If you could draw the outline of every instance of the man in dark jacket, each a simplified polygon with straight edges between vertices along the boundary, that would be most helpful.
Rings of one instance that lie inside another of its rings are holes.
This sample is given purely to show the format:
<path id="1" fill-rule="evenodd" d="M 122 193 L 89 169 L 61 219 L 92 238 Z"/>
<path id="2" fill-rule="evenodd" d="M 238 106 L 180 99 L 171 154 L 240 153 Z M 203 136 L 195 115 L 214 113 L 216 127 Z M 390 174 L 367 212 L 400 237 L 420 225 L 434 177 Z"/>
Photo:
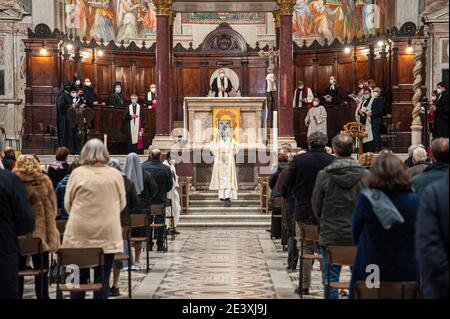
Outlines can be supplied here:
<path id="1" fill-rule="evenodd" d="M 7 171 L 1 171 L 0 174 L 0 299 L 15 299 L 19 298 L 19 281 L 18 277 L 20 250 L 17 237 L 31 232 L 34 228 L 35 223 L 33 211 L 29 202 L 27 192 L 23 184 L 19 178 Z"/>
<path id="2" fill-rule="evenodd" d="M 448 173 L 449 163 L 449 138 L 439 138 L 434 140 L 431 145 L 431 149 L 430 156 L 433 164 L 432 164 L 424 170 L 422 174 L 415 176 L 413 179 L 414 188 L 417 193 L 421 194 L 427 186 L 436 181 L 444 177 Z"/>
<path id="3" fill-rule="evenodd" d="M 167 199 L 167 193 L 172 190 L 173 184 L 172 174 L 169 167 L 161 163 L 161 151 L 158 149 L 153 149 L 150 154 L 149 160 L 148 160 L 142 164 L 143 171 L 148 171 L 152 176 L 158 187 L 158 191 L 151 201 L 151 204 L 161 204 L 166 203 Z M 163 251 L 164 249 L 163 244 L 162 229 L 158 228 L 155 232 L 155 236 L 157 240 L 158 251 Z M 154 219 L 154 223 L 165 223 L 165 214 L 159 215 Z M 150 237 L 151 242 L 153 237 Z M 150 246 L 152 247 L 153 243 L 151 243 Z"/>
<path id="4" fill-rule="evenodd" d="M 433 134 L 433 138 L 445 137 L 449 138 L 449 104 L 447 88 L 446 87 L 446 83 L 442 82 L 437 85 L 438 99 L 436 103 L 436 106 L 434 114 L 435 116 L 435 128 Z"/>
<path id="5" fill-rule="evenodd" d="M 310 149 L 307 153 L 296 156 L 289 168 L 289 173 L 285 180 L 286 186 L 292 189 L 296 201 L 295 208 L 296 235 L 300 236 L 300 230 L 301 224 L 318 224 L 313 214 L 311 203 L 311 198 L 317 175 L 321 170 L 330 164 L 334 160 L 334 156 L 326 153 L 325 148 L 329 138 L 322 132 L 314 132 L 308 136 L 308 144 Z M 308 294 L 311 280 L 312 261 L 304 261 L 303 266 L 303 276 L 304 280 L 303 287 L 303 294 Z M 313 246 L 307 242 L 304 245 L 304 253 L 313 253 Z M 300 238 L 297 238 L 297 242 L 300 243 Z"/>
<path id="6" fill-rule="evenodd" d="M 372 131 L 374 146 L 374 151 L 379 152 L 382 148 L 381 130 L 381 126 L 383 121 L 384 107 L 384 100 L 381 96 L 381 90 L 379 87 L 375 87 L 372 93 L 373 99 L 371 115 L 371 123 Z"/>
<path id="7" fill-rule="evenodd" d="M 323 282 L 327 282 L 327 269 L 329 266 L 330 278 L 330 282 L 338 282 L 339 278 L 341 267 L 336 265 L 330 266 L 327 262 L 327 247 L 330 245 L 353 245 L 352 236 L 352 215 L 356 200 L 363 185 L 362 179 L 368 174 L 367 170 L 351 157 L 353 150 L 353 140 L 351 136 L 347 135 L 337 135 L 332 142 L 334 152 L 336 156 L 336 160 L 318 173 L 312 197 L 312 206 L 315 217 L 319 220 L 320 226 L 319 242 L 323 256 L 322 265 Z M 324 285 L 325 298 L 339 299 L 337 288 L 330 290 Z"/>
<path id="8" fill-rule="evenodd" d="M 416 225 L 416 248 L 420 271 L 422 278 L 422 296 L 426 299 L 448 299 L 449 295 L 449 199 L 448 195 L 449 191 L 449 175 L 447 174 L 445 178 L 430 185 L 423 193 L 422 199 L 418 214 Z"/>
<path id="9" fill-rule="evenodd" d="M 406 170 L 407 174 L 412 177 L 422 174 L 423 172 L 429 165 L 427 162 L 428 157 L 427 153 L 425 149 L 421 147 L 419 147 L 414 150 L 412 158 L 413 162 L 413 165 Z"/>
<path id="10" fill-rule="evenodd" d="M 329 84 L 330 82 L 330 84 L 326 91 L 325 99 L 328 104 L 336 105 L 341 104 L 342 100 L 342 94 L 340 86 L 337 85 L 335 76 L 330 76 Z"/>
<path id="11" fill-rule="evenodd" d="M 7 147 L 4 152 L 4 156 L 2 160 L 2 163 L 5 170 L 11 171 L 14 169 L 16 161 L 15 152 L 15 151 L 13 148 L 9 147 Z"/>

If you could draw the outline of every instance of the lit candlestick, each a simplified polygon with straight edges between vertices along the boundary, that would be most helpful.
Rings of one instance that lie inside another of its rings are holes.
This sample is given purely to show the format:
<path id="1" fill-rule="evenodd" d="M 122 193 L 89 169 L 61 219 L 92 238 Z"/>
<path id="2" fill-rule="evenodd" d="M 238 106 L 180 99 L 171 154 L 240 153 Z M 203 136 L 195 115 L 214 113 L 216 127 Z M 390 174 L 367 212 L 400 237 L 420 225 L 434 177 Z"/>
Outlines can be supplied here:
<path id="1" fill-rule="evenodd" d="M 107 134 L 104 134 L 104 144 L 107 149 Z"/>
<path id="2" fill-rule="evenodd" d="M 273 114 L 273 135 L 272 147 L 273 151 L 278 152 L 278 122 L 277 111 L 274 111 Z"/>

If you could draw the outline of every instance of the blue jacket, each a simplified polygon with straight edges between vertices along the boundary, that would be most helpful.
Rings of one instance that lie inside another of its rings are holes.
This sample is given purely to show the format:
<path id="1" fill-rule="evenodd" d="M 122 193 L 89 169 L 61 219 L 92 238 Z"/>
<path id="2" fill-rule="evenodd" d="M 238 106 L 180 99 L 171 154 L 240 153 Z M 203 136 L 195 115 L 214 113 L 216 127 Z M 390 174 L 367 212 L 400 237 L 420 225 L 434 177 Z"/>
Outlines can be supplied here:
<path id="1" fill-rule="evenodd" d="M 447 299 L 449 296 L 449 196 L 449 174 L 445 178 L 432 184 L 423 191 L 422 202 L 418 214 L 416 232 L 416 242 L 417 256 L 422 277 L 422 285 L 423 289 L 422 294 L 423 298 L 442 299 Z"/>
<path id="2" fill-rule="evenodd" d="M 58 183 L 55 191 L 56 193 L 57 202 L 57 206 L 59 211 L 59 214 L 58 219 L 65 220 L 67 220 L 69 217 L 65 209 L 64 204 L 64 200 L 66 189 L 66 188 L 70 175 L 68 174 Z"/>
<path id="3" fill-rule="evenodd" d="M 434 182 L 439 180 L 443 178 L 448 174 L 448 170 L 449 166 L 447 163 L 434 163 L 425 169 L 422 174 L 416 175 L 413 179 L 414 188 L 417 193 L 422 194 L 426 187 Z"/>
<path id="4" fill-rule="evenodd" d="M 354 242 L 358 247 L 352 270 L 351 289 L 357 281 L 365 280 L 368 274 L 366 271 L 366 266 L 372 264 L 378 265 L 380 270 L 380 281 L 416 281 L 418 277 L 417 264 L 415 256 L 415 224 L 417 211 L 420 203 L 419 196 L 413 192 L 406 191 L 402 192 L 396 192 L 386 193 L 387 196 L 403 218 L 404 222 L 393 226 L 389 230 L 385 230 L 382 226 L 378 218 L 375 214 L 369 201 L 365 195 L 360 194 L 357 201 L 353 214 L 352 233 Z"/>

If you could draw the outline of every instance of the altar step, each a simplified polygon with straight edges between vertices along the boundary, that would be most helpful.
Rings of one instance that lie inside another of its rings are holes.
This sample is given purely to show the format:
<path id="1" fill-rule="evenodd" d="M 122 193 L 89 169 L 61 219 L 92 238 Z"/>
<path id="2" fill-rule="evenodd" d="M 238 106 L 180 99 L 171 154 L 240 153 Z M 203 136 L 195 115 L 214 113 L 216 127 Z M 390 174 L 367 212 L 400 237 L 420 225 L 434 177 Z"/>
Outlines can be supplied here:
<path id="1" fill-rule="evenodd" d="M 270 215 L 265 215 L 261 214 L 259 196 L 258 192 L 246 192 L 238 193 L 238 200 L 232 201 L 231 207 L 224 207 L 223 202 L 217 198 L 217 192 L 206 191 L 202 192 L 197 191 L 191 193 L 188 214 L 180 216 L 180 221 L 178 225 L 179 229 L 199 230 L 210 229 L 265 229 L 270 228 L 270 223 L 271 219 Z"/>

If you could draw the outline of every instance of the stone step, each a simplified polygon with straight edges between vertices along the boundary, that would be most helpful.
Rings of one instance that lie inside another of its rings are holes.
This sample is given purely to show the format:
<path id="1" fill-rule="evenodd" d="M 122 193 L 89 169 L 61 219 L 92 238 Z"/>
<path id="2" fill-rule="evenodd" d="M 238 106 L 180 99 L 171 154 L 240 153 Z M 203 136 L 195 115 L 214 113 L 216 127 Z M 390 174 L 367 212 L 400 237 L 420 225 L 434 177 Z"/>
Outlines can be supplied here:
<path id="1" fill-rule="evenodd" d="M 193 200 L 191 198 L 189 204 L 191 208 L 198 207 L 218 207 L 223 206 L 223 202 L 218 199 L 197 199 Z M 243 207 L 259 207 L 260 203 L 260 199 L 248 199 L 250 200 L 244 199 L 240 199 L 232 201 L 232 206 Z"/>
<path id="2" fill-rule="evenodd" d="M 269 222 L 270 224 L 271 216 L 269 215 L 254 214 L 238 215 L 210 214 L 208 215 L 207 214 L 203 215 L 184 215 L 180 216 L 179 224 L 190 223 L 206 223 L 204 224 L 213 223 L 242 223 L 263 222 Z"/>
<path id="3" fill-rule="evenodd" d="M 189 194 L 190 200 L 190 201 L 195 200 L 218 200 L 218 197 L 217 192 L 192 192 Z M 258 202 L 260 197 L 259 193 L 253 192 L 241 192 L 243 193 L 238 192 L 238 200 L 258 200 Z"/>
<path id="4" fill-rule="evenodd" d="M 177 226 L 177 230 L 183 231 L 184 230 L 209 230 L 207 229 L 222 230 L 245 229 L 247 230 L 253 229 L 266 229 L 270 228 L 270 221 L 266 222 L 185 222 L 187 223 L 181 222 Z"/>
<path id="5" fill-rule="evenodd" d="M 207 214 L 212 215 L 246 215 L 251 214 L 260 215 L 260 207 L 230 207 L 216 206 L 214 207 L 189 207 L 188 215 L 203 215 Z"/>

